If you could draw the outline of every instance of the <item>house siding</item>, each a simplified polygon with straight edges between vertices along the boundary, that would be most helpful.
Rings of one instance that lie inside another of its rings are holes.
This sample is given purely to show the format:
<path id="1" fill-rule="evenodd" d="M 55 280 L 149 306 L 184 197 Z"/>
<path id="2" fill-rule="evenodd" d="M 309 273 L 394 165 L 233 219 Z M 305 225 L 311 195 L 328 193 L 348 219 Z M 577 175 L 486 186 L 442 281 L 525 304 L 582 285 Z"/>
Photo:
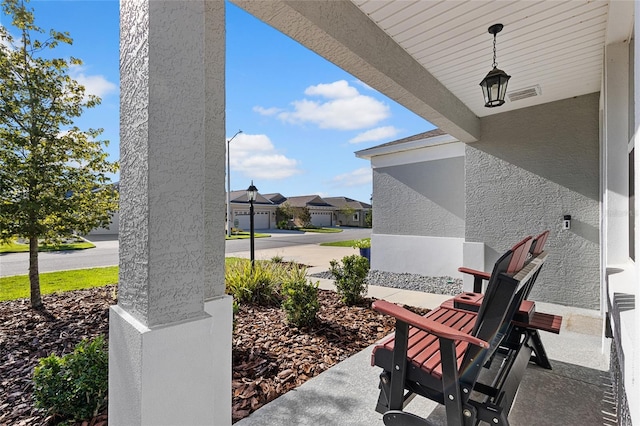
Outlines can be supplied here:
<path id="1" fill-rule="evenodd" d="M 600 308 L 599 256 L 599 93 L 569 99 L 482 118 L 482 140 L 466 146 L 465 159 L 466 181 L 466 242 L 485 242 L 485 268 L 494 263 L 500 253 L 524 236 L 548 229 L 552 232 L 546 248 L 552 253 L 531 295 L 532 299 L 593 309 Z M 568 213 L 572 216 L 571 230 L 562 230 L 562 217 Z"/>
<path id="2" fill-rule="evenodd" d="M 375 209 L 373 229 L 374 234 L 405 235 L 418 235 L 422 236 L 463 238 L 465 230 L 464 173 L 464 157 L 456 157 L 385 167 L 373 168 L 374 201 Z"/>

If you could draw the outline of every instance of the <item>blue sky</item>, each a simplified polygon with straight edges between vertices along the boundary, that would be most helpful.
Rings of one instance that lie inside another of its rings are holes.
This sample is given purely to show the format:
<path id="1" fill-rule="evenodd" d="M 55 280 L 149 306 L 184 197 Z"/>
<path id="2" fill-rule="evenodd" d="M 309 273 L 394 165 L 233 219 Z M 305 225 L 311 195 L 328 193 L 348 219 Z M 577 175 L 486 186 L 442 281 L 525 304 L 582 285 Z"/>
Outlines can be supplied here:
<path id="1" fill-rule="evenodd" d="M 242 132 L 231 143 L 231 190 L 245 189 L 253 181 L 261 193 L 279 192 L 286 196 L 308 195 L 345 196 L 369 203 L 372 190 L 370 162 L 355 157 L 353 152 L 432 129 L 434 126 L 364 84 L 351 75 L 230 3 L 227 3 L 226 114 L 226 134 L 229 139 L 241 128 Z M 73 46 L 61 45 L 55 51 L 57 56 L 67 57 L 72 55 L 83 60 L 83 67 L 72 69 L 72 76 L 85 85 L 88 91 L 101 97 L 102 105 L 88 111 L 75 123 L 82 128 L 104 128 L 103 138 L 111 142 L 107 149 L 111 159 L 119 159 L 119 5 L 117 0 L 80 1 L 35 0 L 28 4 L 35 10 L 36 24 L 47 30 L 68 31 L 74 40 Z M 9 25 L 8 17 L 2 15 L 2 25 Z"/>

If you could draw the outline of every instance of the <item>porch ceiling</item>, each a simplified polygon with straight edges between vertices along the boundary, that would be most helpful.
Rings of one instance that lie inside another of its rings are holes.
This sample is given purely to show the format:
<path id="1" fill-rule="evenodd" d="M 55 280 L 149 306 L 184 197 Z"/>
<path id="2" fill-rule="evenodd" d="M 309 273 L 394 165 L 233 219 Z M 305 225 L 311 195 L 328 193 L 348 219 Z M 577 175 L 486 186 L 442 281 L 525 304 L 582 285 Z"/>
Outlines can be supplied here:
<path id="1" fill-rule="evenodd" d="M 605 0 L 587 1 L 519 1 L 515 2 L 497 1 L 402 1 L 354 0 L 355 4 L 373 21 L 479 117 L 599 91 L 602 71 L 602 50 L 604 45 L 609 2 Z M 509 92 L 537 85 L 541 88 L 542 96 L 510 102 L 499 108 L 485 108 L 479 84 L 492 65 L 492 36 L 486 31 L 493 23 L 503 23 L 504 29 L 497 37 L 497 59 L 499 67 L 512 76 L 509 85 Z"/>
<path id="2" fill-rule="evenodd" d="M 600 0 L 544 1 L 488 1 L 428 0 L 405 1 L 383 0 L 302 1 L 298 0 L 231 0 L 236 4 L 303 44 L 462 141 L 469 142 L 479 139 L 480 132 L 479 117 L 495 114 L 599 91 L 601 87 L 604 45 L 629 39 L 633 26 L 633 2 Z M 541 95 L 509 102 L 498 108 L 485 108 L 479 83 L 492 67 L 492 38 L 486 28 L 495 23 L 503 23 L 504 29 L 497 37 L 497 65 L 511 76 L 508 92 L 535 86 L 540 86 Z"/>

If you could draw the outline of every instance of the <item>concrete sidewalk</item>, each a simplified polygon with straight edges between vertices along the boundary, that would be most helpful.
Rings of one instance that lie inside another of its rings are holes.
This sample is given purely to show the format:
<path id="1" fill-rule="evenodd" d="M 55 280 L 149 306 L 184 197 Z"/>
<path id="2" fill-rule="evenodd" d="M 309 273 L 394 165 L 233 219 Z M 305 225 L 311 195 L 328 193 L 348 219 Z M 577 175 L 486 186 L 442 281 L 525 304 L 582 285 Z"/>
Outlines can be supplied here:
<path id="1" fill-rule="evenodd" d="M 512 426 L 569 426 L 616 425 L 615 406 L 608 371 L 609 340 L 602 340 L 602 323 L 599 312 L 536 302 L 537 310 L 564 316 L 560 335 L 542 332 L 542 339 L 554 370 L 546 370 L 531 364 L 527 369 L 509 418 Z M 355 425 L 360 426 L 383 425 L 382 416 L 374 410 L 378 395 L 378 377 L 381 369 L 370 366 L 371 348 L 367 348 L 261 408 L 248 417 L 235 424 L 239 426 L 271 425 L 275 426 L 306 425 Z M 272 253 L 256 253 L 256 258 L 267 259 L 275 255 L 312 266 L 310 273 L 327 270 L 331 259 L 340 259 L 346 255 L 357 253 L 355 249 L 317 246 L 309 245 Z M 381 287 L 369 286 L 369 296 L 384 299 L 392 302 L 428 308 L 435 308 L 451 296 L 439 295 Z M 445 425 L 444 408 L 419 396 L 408 405 L 407 410 L 427 419 L 434 425 Z M 333 281 L 320 279 L 322 289 L 334 289 Z"/>

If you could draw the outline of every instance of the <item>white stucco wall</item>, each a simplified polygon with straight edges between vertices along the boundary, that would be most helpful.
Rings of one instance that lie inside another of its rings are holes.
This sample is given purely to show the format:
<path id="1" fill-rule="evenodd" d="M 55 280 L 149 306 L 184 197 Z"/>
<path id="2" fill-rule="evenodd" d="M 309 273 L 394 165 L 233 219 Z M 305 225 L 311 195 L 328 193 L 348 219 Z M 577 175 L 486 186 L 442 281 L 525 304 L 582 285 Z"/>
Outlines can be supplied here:
<path id="1" fill-rule="evenodd" d="M 400 273 L 405 272 L 430 276 L 461 276 L 456 269 L 463 264 L 463 250 L 465 221 L 464 180 L 464 144 L 456 141 L 437 145 L 373 156 L 371 160 L 373 169 L 373 220 L 371 265 L 373 269 Z"/>
<path id="2" fill-rule="evenodd" d="M 372 157 L 373 177 L 373 201 L 374 205 L 373 234 L 406 235 L 464 238 L 465 207 L 464 192 L 464 143 L 452 143 L 380 156 Z"/>
<path id="3" fill-rule="evenodd" d="M 464 239 L 421 236 L 372 234 L 371 265 L 372 269 L 398 273 L 407 273 L 428 276 L 448 276 L 462 279 L 462 275 L 456 269 L 463 265 L 463 257 Z"/>
<path id="4" fill-rule="evenodd" d="M 482 137 L 480 141 L 467 145 L 465 158 L 466 180 L 466 241 L 485 243 L 485 268 L 489 269 L 501 253 L 523 237 L 548 229 L 552 232 L 547 244 L 550 255 L 531 295 L 531 299 L 593 309 L 600 309 L 599 230 L 599 93 L 482 118 Z M 567 214 L 572 216 L 571 230 L 562 230 L 562 217 Z"/>

